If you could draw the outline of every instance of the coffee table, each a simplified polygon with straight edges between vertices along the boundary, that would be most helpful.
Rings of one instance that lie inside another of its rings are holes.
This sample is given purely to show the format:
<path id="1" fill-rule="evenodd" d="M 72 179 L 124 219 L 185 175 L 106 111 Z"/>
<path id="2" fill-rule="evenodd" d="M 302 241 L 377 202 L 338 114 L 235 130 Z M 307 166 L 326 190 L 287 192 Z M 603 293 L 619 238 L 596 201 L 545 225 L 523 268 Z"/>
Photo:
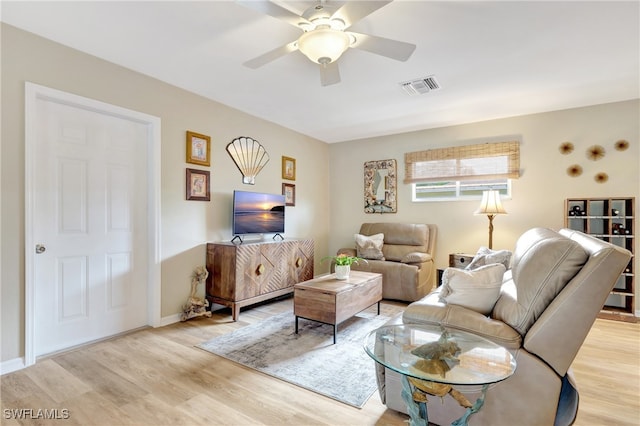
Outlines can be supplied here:
<path id="1" fill-rule="evenodd" d="M 378 315 L 380 311 L 380 302 L 382 298 L 382 274 L 357 271 L 351 271 L 349 277 L 345 280 L 339 280 L 335 278 L 335 274 L 324 275 L 305 282 L 299 283 L 294 286 L 294 299 L 295 333 L 298 334 L 298 319 L 302 318 L 328 324 L 333 325 L 333 343 L 336 343 L 337 326 L 366 308 L 377 303 Z"/>
<path id="2" fill-rule="evenodd" d="M 452 425 L 467 425 L 468 418 L 482 407 L 488 385 L 508 379 L 515 371 L 516 361 L 507 349 L 478 335 L 433 325 L 409 324 L 384 326 L 369 333 L 365 340 L 364 349 L 376 362 L 401 374 L 403 387 L 402 396 L 407 406 L 412 425 L 428 425 L 427 394 L 444 396 L 449 392 L 462 405 L 468 408 L 463 416 Z M 482 395 L 472 404 L 465 397 L 454 389 L 454 385 L 482 385 Z"/>

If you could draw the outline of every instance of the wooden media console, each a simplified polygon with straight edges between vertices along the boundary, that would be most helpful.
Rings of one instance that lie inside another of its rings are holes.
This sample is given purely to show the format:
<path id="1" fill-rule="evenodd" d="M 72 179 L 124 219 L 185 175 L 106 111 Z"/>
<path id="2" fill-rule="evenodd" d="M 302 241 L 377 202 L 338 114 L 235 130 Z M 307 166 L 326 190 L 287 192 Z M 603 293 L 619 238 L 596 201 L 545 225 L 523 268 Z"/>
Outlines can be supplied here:
<path id="1" fill-rule="evenodd" d="M 232 308 L 232 317 L 235 322 L 238 318 L 240 308 L 291 293 L 295 284 L 312 279 L 314 272 L 314 241 L 310 239 L 291 239 L 282 241 L 245 242 L 238 244 L 229 242 L 207 243 L 206 265 L 209 273 L 206 283 L 206 297 L 209 302 Z"/>

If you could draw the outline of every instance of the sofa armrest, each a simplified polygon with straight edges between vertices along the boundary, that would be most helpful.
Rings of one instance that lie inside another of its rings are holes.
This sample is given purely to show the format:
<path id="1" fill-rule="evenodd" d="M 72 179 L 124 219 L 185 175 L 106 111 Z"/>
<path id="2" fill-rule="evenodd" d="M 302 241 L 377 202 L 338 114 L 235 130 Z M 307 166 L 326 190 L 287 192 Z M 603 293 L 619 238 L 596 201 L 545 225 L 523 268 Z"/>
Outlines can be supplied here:
<path id="1" fill-rule="evenodd" d="M 412 303 L 406 308 L 403 314 L 403 323 L 410 323 L 440 325 L 462 331 L 473 333 L 486 338 L 509 349 L 519 349 L 522 344 L 522 337 L 515 329 L 500 321 L 492 319 L 479 313 L 457 305 L 449 305 L 440 301 L 439 296 L 440 289 L 437 289 L 422 299 Z"/>
<path id="2" fill-rule="evenodd" d="M 429 261 L 433 259 L 431 255 L 431 254 L 426 253 L 422 252 L 412 252 L 405 255 L 404 255 L 400 261 L 403 263 L 423 263 Z"/>

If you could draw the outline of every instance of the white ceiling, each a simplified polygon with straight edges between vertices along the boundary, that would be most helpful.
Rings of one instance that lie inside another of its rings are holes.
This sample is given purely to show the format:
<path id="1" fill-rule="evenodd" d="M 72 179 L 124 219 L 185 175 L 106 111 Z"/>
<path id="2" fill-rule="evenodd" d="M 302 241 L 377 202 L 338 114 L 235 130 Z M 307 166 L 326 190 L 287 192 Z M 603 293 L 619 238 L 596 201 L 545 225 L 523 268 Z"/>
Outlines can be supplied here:
<path id="1" fill-rule="evenodd" d="M 297 28 L 231 1 L 169 2 L 87 2 L 18 2 L 2 1 L 0 19 L 7 23 L 150 76 L 326 142 L 336 142 L 512 116 L 639 98 L 640 72 L 640 2 L 595 1 L 496 1 L 421 1 L 395 0 L 353 25 L 350 30 L 417 44 L 416 51 L 406 63 L 350 48 L 339 60 L 342 82 L 322 88 L 317 66 L 297 51 L 255 70 L 242 66 L 245 61 L 295 40 L 301 34 Z M 424 95 L 409 96 L 399 87 L 399 82 L 434 75 L 442 88 Z M 315 2 L 277 1 L 281 5 L 299 14 Z"/>

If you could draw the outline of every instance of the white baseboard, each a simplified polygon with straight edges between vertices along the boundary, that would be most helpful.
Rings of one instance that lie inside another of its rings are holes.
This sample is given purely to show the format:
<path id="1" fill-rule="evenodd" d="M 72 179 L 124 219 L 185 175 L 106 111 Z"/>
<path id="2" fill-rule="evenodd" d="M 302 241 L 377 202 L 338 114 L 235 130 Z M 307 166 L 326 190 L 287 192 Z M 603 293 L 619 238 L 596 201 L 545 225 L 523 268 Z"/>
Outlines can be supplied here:
<path id="1" fill-rule="evenodd" d="M 17 358 L 0 363 L 0 375 L 8 374 L 9 373 L 20 370 L 26 367 L 24 358 L 22 356 L 21 358 Z"/>
<path id="2" fill-rule="evenodd" d="M 178 314 L 175 314 L 164 317 L 161 318 L 160 325 L 161 327 L 164 326 L 172 324 L 180 321 L 181 313 L 176 313 Z"/>

